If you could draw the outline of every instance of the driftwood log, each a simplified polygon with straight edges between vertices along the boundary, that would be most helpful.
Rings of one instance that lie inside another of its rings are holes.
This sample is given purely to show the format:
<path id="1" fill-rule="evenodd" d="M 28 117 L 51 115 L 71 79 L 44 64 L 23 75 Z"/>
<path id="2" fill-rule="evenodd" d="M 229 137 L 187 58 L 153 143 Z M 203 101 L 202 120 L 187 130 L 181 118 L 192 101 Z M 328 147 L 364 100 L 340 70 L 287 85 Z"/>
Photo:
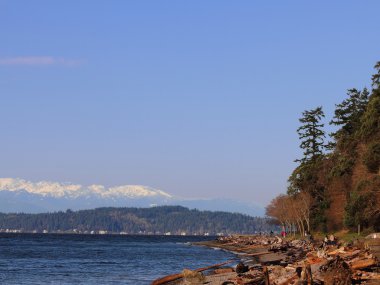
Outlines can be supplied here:
<path id="1" fill-rule="evenodd" d="M 358 260 L 351 263 L 351 268 L 355 270 L 366 268 L 372 266 L 376 264 L 376 260 L 374 259 L 365 259 L 361 260 Z"/>
<path id="2" fill-rule="evenodd" d="M 307 283 L 308 285 L 312 285 L 313 284 L 313 280 L 311 266 L 310 264 L 306 264 L 305 267 L 306 275 Z"/>
<path id="3" fill-rule="evenodd" d="M 270 285 L 269 272 L 267 267 L 265 265 L 263 268 L 264 277 L 265 285 Z"/>
<path id="4" fill-rule="evenodd" d="M 155 280 L 150 284 L 153 285 L 160 285 L 164 284 L 168 282 L 174 281 L 184 277 L 182 272 L 177 274 L 175 274 L 169 275 Z M 231 263 L 235 261 L 236 260 L 230 260 L 225 262 L 202 268 L 200 268 L 193 271 L 200 272 L 215 268 Z"/>

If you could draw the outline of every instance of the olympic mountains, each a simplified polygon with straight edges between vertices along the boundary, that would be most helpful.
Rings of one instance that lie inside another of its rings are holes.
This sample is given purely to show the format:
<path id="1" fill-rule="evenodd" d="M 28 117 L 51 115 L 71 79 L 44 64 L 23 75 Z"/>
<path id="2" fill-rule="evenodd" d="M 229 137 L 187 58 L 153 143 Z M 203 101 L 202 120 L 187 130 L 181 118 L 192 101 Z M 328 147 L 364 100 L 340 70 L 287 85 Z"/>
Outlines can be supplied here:
<path id="1" fill-rule="evenodd" d="M 179 205 L 200 210 L 221 211 L 241 213 L 253 216 L 264 216 L 264 209 L 256 204 L 252 203 L 219 198 L 215 199 L 186 199 L 174 196 L 166 192 L 146 186 L 138 185 L 125 185 L 108 188 L 102 185 L 96 185 L 84 186 L 77 184 L 53 182 L 48 181 L 32 182 L 17 178 L 0 178 L 0 212 L 7 213 L 14 213 L 18 212 L 29 213 L 40 213 L 47 212 L 64 211 L 68 209 L 75 210 L 93 209 L 100 207 L 146 207 L 170 205 Z"/>

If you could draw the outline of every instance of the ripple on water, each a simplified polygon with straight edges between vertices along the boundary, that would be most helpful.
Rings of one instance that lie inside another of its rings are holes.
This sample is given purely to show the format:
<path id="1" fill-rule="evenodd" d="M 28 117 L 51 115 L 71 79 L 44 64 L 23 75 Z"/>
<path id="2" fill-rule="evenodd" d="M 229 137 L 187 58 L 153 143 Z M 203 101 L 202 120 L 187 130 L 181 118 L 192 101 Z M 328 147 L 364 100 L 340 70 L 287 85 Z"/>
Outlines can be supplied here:
<path id="1" fill-rule="evenodd" d="M 190 246 L 192 242 L 214 239 L 210 237 L 203 237 L 145 236 L 127 236 L 55 235 L 23 234 L 0 234 L 0 284 L 7 284 L 133 284 L 137 285 L 148 284 L 153 280 L 162 276 L 182 271 L 183 267 L 193 269 L 223 262 L 233 257 L 231 253 L 213 250 L 205 247 Z"/>

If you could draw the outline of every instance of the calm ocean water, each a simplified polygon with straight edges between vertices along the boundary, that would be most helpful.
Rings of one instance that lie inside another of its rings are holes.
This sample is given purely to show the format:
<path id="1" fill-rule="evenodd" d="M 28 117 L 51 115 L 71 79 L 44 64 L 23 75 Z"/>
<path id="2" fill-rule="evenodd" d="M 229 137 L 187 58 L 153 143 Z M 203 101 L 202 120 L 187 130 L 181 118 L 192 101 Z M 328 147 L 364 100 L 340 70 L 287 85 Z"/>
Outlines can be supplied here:
<path id="1" fill-rule="evenodd" d="M 141 236 L 76 235 L 31 234 L 0 234 L 0 284 L 133 284 L 137 285 L 146 284 L 159 277 L 170 274 L 180 272 L 184 268 L 194 269 L 226 261 L 234 257 L 232 254 L 223 251 L 189 245 L 190 242 L 214 239 L 210 237 Z"/>

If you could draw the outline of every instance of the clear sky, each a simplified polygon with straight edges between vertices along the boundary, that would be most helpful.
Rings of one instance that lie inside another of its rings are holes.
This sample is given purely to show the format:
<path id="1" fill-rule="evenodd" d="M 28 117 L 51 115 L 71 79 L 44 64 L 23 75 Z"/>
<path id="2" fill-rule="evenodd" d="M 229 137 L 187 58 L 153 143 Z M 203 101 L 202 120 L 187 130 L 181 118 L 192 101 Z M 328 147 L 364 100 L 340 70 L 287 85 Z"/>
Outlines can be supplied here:
<path id="1" fill-rule="evenodd" d="M 286 190 L 287 178 L 295 165 L 292 161 L 300 156 L 296 131 L 302 110 L 322 105 L 330 117 L 335 104 L 343 99 L 347 88 L 369 86 L 374 63 L 380 59 L 380 1 L 164 1 L 34 1 L 0 0 L 0 177 L 20 177 L 34 181 L 44 180 L 113 186 L 124 184 L 148 185 L 181 197 L 227 197 L 265 204 L 277 194 Z"/>

